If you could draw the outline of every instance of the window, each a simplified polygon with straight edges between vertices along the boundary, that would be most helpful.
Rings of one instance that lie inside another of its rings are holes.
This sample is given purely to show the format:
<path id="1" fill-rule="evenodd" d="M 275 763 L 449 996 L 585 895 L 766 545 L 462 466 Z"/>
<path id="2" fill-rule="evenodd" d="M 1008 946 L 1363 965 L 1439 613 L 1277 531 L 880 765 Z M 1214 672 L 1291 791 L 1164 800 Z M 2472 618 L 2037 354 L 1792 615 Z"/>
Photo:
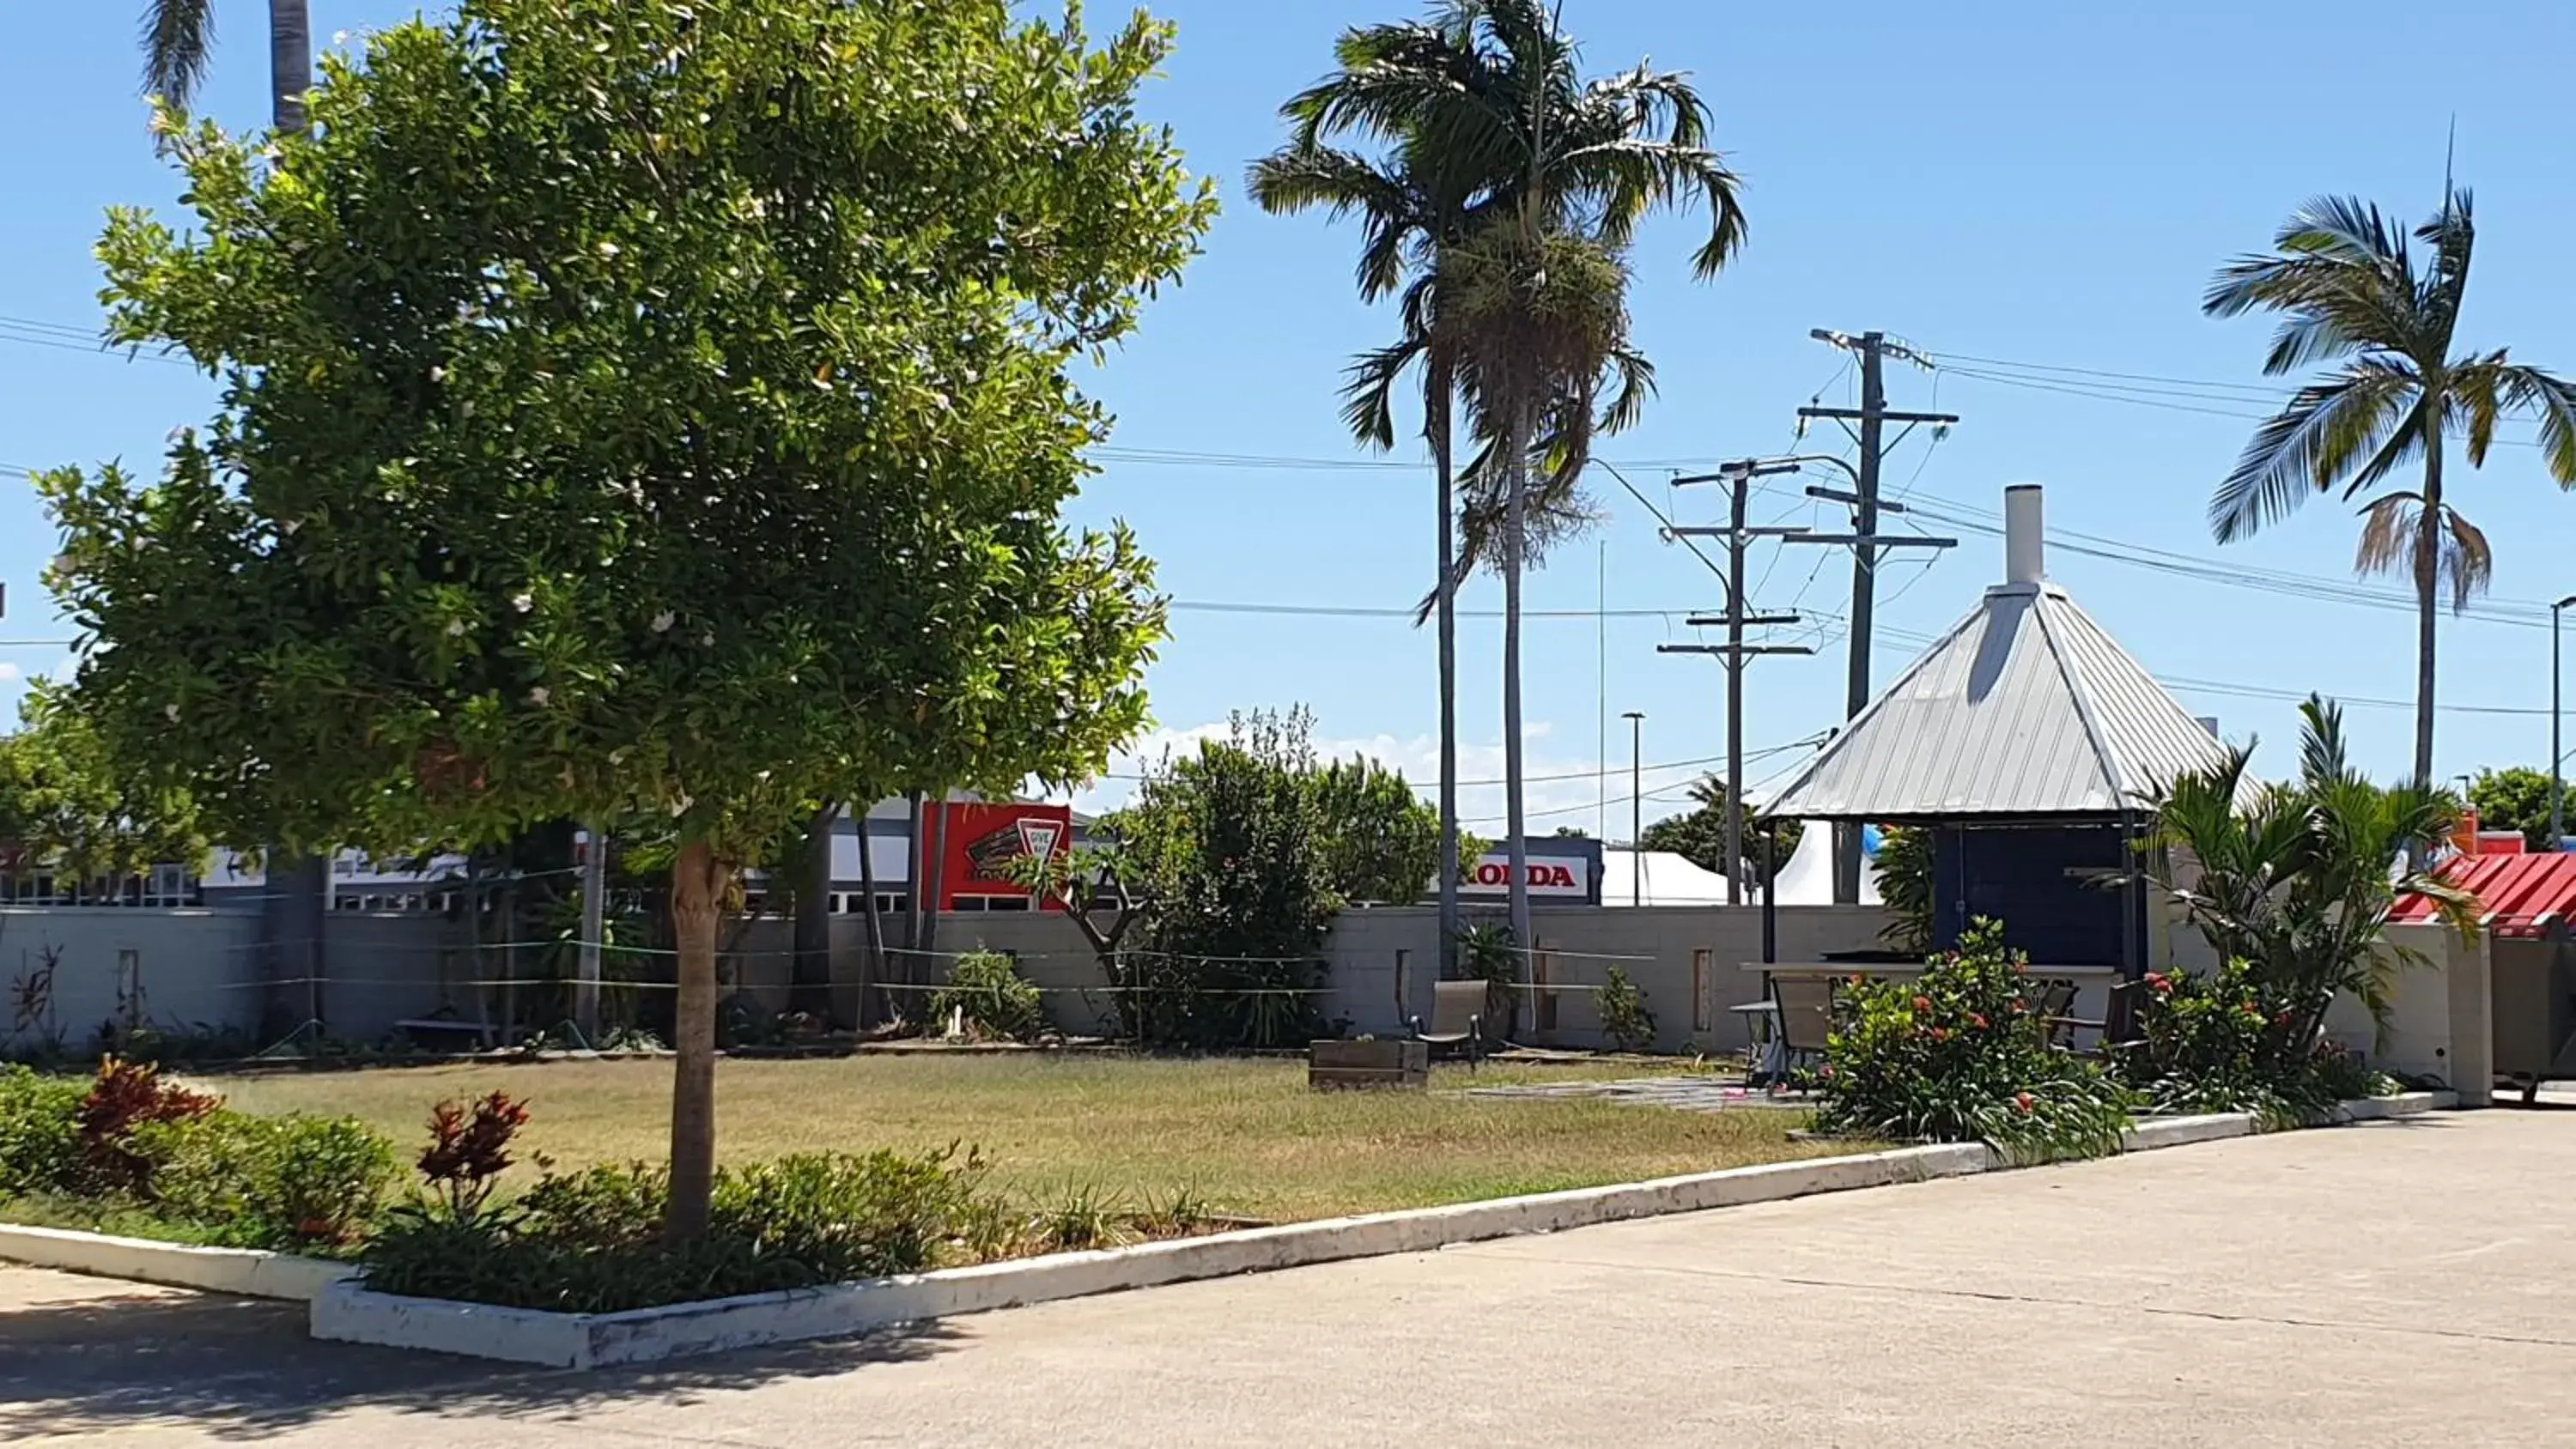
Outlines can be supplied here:
<path id="1" fill-rule="evenodd" d="M 1696 948 L 1692 955 L 1693 1031 L 1703 1032 L 1713 1030 L 1715 1011 L 1713 969 L 1713 951 L 1707 948 Z"/>

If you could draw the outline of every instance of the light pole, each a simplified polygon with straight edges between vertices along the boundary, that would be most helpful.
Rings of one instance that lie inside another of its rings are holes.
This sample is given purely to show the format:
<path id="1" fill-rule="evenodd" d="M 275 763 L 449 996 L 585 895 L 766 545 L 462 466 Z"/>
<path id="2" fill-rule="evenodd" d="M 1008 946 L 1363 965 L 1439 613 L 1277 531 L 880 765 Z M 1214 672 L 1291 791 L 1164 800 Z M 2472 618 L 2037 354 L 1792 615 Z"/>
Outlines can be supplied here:
<path id="1" fill-rule="evenodd" d="M 2560 648 L 2560 622 L 2563 611 L 2576 603 L 2576 595 L 2570 595 L 2551 604 L 2552 685 L 2550 768 L 2551 803 L 2549 849 L 2553 854 L 2563 849 L 2563 800 L 2561 727 L 2562 704 Z"/>
<path id="2" fill-rule="evenodd" d="M 1623 712 L 1622 717 L 1630 722 L 1632 727 L 1632 820 L 1631 843 L 1632 871 L 1632 907 L 1642 905 L 1642 863 L 1641 814 L 1642 809 L 1641 776 L 1641 747 L 1643 712 L 1633 711 Z"/>

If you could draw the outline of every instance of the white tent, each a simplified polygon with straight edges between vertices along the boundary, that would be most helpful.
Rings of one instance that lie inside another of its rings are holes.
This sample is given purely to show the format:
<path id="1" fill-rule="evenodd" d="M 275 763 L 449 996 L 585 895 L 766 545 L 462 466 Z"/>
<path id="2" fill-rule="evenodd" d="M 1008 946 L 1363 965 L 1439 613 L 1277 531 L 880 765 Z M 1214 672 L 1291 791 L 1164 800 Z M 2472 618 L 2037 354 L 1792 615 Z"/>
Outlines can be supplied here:
<path id="1" fill-rule="evenodd" d="M 1726 877 L 1702 868 L 1678 853 L 1652 850 L 1641 852 L 1609 845 L 1604 850 L 1601 902 L 1606 906 L 1690 906 L 1723 905 L 1726 900 Z M 1636 879 L 1642 867 L 1642 882 Z"/>
<path id="2" fill-rule="evenodd" d="M 1780 905 L 1797 906 L 1833 903 L 1833 828 L 1828 821 L 1805 821 L 1798 846 L 1783 865 L 1775 883 Z M 1870 905 L 1881 904 L 1874 858 L 1865 861 L 1860 880 L 1860 904 Z"/>

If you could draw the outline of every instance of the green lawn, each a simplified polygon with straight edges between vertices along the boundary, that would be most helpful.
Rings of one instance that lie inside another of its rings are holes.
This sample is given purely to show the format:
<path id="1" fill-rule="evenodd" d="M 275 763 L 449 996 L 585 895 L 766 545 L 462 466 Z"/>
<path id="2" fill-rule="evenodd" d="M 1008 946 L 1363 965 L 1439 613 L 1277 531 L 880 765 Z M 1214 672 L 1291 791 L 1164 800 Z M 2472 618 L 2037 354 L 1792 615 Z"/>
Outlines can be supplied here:
<path id="1" fill-rule="evenodd" d="M 811 1150 L 926 1149 L 958 1140 L 981 1149 L 998 1185 L 1041 1202 L 1081 1188 L 1134 1200 L 1187 1187 L 1222 1211 L 1280 1221 L 1610 1183 L 1852 1150 L 1848 1144 L 1791 1143 L 1798 1114 L 1764 1111 L 1704 1115 L 1586 1102 L 1472 1099 L 1455 1090 L 1471 1080 L 1464 1068 L 1440 1068 L 1432 1093 L 1310 1093 L 1301 1061 L 1016 1055 L 865 1055 L 837 1060 L 725 1061 L 718 1067 L 719 1153 L 733 1161 Z M 357 1114 L 391 1134 L 409 1155 L 435 1101 L 502 1090 L 529 1101 L 534 1119 L 521 1140 L 563 1167 L 665 1154 L 670 1068 L 666 1061 L 557 1062 L 190 1077 L 191 1085 L 223 1092 L 243 1111 Z M 1486 1082 L 1636 1075 L 1685 1069 L 1629 1063 L 1594 1066 L 1488 1066 L 1475 1080 Z"/>

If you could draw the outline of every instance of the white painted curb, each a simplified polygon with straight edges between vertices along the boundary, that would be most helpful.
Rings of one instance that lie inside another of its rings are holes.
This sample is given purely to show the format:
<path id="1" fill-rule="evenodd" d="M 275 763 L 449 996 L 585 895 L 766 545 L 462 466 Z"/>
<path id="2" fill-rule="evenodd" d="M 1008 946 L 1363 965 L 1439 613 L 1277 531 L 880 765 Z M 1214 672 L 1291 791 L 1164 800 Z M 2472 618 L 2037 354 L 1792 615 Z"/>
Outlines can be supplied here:
<path id="1" fill-rule="evenodd" d="M 186 1245 L 76 1231 L 0 1224 L 0 1258 L 32 1266 L 245 1296 L 311 1302 L 330 1284 L 353 1274 L 348 1264 L 274 1252 Z"/>
<path id="2" fill-rule="evenodd" d="M 1980 1144 L 1947 1144 L 1844 1157 L 1772 1164 L 1644 1182 L 1261 1228 L 1105 1251 L 1062 1254 L 842 1285 L 608 1314 L 565 1314 L 378 1294 L 354 1280 L 337 1284 L 312 1301 L 311 1331 L 314 1337 L 577 1368 L 633 1363 L 774 1343 L 858 1334 L 900 1323 L 1177 1282 L 1431 1249 L 1457 1243 L 1980 1172 L 1989 1166 L 1989 1152 Z"/>
<path id="3" fill-rule="evenodd" d="M 2332 1123 L 2339 1124 L 2385 1120 L 2423 1115 L 2436 1111 L 2455 1110 L 2458 1106 L 2458 1093 L 2451 1091 L 2406 1093 L 2392 1098 L 2350 1100 L 2339 1105 L 2331 1115 Z"/>
<path id="4" fill-rule="evenodd" d="M 2123 1133 L 2123 1153 L 2151 1150 L 2247 1136 L 2257 1131 L 2257 1119 L 2247 1112 L 2140 1119 Z"/>

